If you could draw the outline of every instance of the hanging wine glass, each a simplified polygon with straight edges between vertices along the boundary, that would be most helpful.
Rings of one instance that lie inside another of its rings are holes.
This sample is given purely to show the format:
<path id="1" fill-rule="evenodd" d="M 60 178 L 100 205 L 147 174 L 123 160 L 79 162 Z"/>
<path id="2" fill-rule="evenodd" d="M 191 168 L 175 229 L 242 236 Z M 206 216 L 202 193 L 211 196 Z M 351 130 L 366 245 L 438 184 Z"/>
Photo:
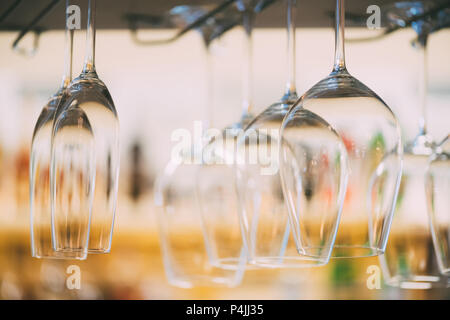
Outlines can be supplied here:
<path id="1" fill-rule="evenodd" d="M 252 106 L 252 40 L 253 18 L 258 9 L 266 1 L 240 0 L 235 3 L 242 19 L 243 30 L 245 34 L 244 47 L 243 90 L 242 114 L 240 120 L 221 130 L 214 129 L 214 133 L 209 138 L 203 150 L 203 162 L 197 173 L 196 181 L 198 198 L 204 230 L 205 238 L 209 248 L 208 253 L 211 264 L 227 269 L 240 270 L 247 263 L 247 242 L 242 227 L 239 211 L 239 199 L 236 190 L 236 181 L 234 164 L 237 138 L 252 118 L 250 111 Z"/>
<path id="2" fill-rule="evenodd" d="M 254 15 L 270 2 L 266 0 L 238 0 L 236 5 L 241 17 L 245 38 L 244 46 L 243 91 L 242 114 L 240 120 L 226 127 L 219 132 L 215 128 L 215 133 L 211 136 L 203 150 L 203 163 L 197 174 L 197 190 L 206 240 L 210 249 L 208 252 L 211 263 L 222 268 L 238 270 L 242 267 L 243 257 L 247 255 L 247 240 L 242 227 L 242 220 L 239 213 L 240 200 L 236 191 L 236 176 L 235 163 L 238 137 L 242 134 L 244 129 L 253 117 L 251 113 L 252 103 L 252 78 L 253 74 L 252 57 L 252 32 Z M 247 270 L 255 266 L 246 266 Z"/>
<path id="3" fill-rule="evenodd" d="M 295 151 L 303 148 L 304 135 L 295 133 L 298 127 L 309 122 L 308 113 L 312 112 L 330 124 L 337 132 L 343 141 L 347 150 L 349 167 L 349 177 L 341 219 L 332 257 L 361 257 L 379 255 L 384 251 L 388 235 L 401 172 L 401 138 L 399 125 L 394 115 L 387 105 L 371 90 L 348 73 L 345 63 L 344 40 L 344 0 L 336 0 L 336 44 L 334 68 L 330 75 L 311 88 L 292 108 L 283 121 L 282 132 L 283 149 L 286 154 L 281 165 L 282 180 L 289 210 L 301 232 L 301 219 L 308 218 L 302 216 L 303 202 L 297 196 L 298 190 L 303 190 L 305 197 L 315 197 L 313 183 L 320 183 L 299 177 L 304 161 L 311 161 L 304 153 Z M 391 159 L 386 167 L 384 178 L 380 183 L 378 191 L 370 202 L 377 206 L 369 210 L 366 196 L 371 182 L 372 173 L 377 170 L 381 170 L 380 165 L 385 158 Z M 337 160 L 323 156 L 323 166 L 328 166 Z M 323 193 L 318 201 L 326 201 L 326 193 Z M 313 163 L 319 168 L 319 159 L 315 159 Z M 305 173 L 314 172 L 311 169 Z M 319 134 L 316 139 L 321 139 Z M 334 186 L 340 185 L 335 182 Z M 308 232 L 307 228 L 303 233 Z"/>
<path id="4" fill-rule="evenodd" d="M 447 280 L 440 278 L 436 255 L 433 248 L 432 239 L 427 211 L 425 187 L 425 175 L 429 159 L 435 147 L 432 137 L 428 134 L 426 117 L 427 60 L 426 51 L 428 37 L 433 25 L 430 21 L 418 20 L 412 24 L 413 29 L 418 33 L 418 39 L 414 44 L 418 49 L 420 57 L 420 84 L 419 88 L 420 106 L 419 131 L 416 138 L 404 146 L 403 171 L 387 248 L 384 255 L 380 256 L 380 262 L 383 270 L 386 283 L 390 285 L 403 288 L 420 289 L 427 289 Z M 420 14 L 425 11 L 424 4 L 420 2 L 396 3 L 391 10 L 391 16 L 397 23 L 410 16 Z M 376 182 L 381 176 L 377 175 Z"/>
<path id="5" fill-rule="evenodd" d="M 433 157 L 428 167 L 426 175 L 426 187 L 428 211 L 430 218 L 431 231 L 439 268 L 442 274 L 450 276 L 450 216 L 449 212 L 450 204 L 450 134 L 436 147 L 436 153 Z"/>
<path id="6" fill-rule="evenodd" d="M 58 252 L 53 250 L 51 230 L 50 180 L 51 140 L 53 123 L 56 111 L 64 99 L 65 91 L 71 80 L 72 72 L 73 30 L 69 30 L 66 23 L 65 40 L 65 65 L 62 84 L 57 93 L 51 97 L 41 112 L 35 127 L 32 140 L 30 158 L 30 192 L 31 246 L 32 256 L 38 258 L 83 259 L 87 258 L 87 246 L 89 227 L 89 208 L 83 208 L 87 214 L 78 218 L 78 227 L 72 230 L 80 233 L 73 245 L 81 250 L 69 252 Z M 75 146 L 81 137 L 90 142 L 93 138 L 89 123 L 85 115 L 79 113 L 75 119 L 79 119 L 74 123 L 67 124 L 67 129 L 73 132 L 72 138 Z M 83 191 L 73 188 L 71 195 L 75 199 L 80 200 L 85 199 Z M 67 201 L 66 205 L 69 210 L 76 211 L 73 202 Z M 74 175 L 81 174 L 80 168 L 72 168 L 70 173 Z M 70 2 L 66 1 L 66 10 Z M 70 183 L 66 178 L 65 184 Z M 80 206 L 80 202 L 75 205 Z"/>
<path id="7" fill-rule="evenodd" d="M 263 267 L 303 267 L 324 264 L 328 262 L 335 237 L 345 190 L 346 174 L 346 151 L 337 134 L 321 119 L 310 112 L 307 118 L 299 119 L 299 127 L 295 133 L 298 137 L 303 136 L 302 140 L 297 141 L 298 146 L 295 151 L 286 145 L 282 158 L 286 161 L 292 161 L 292 152 L 303 153 L 306 161 L 296 163 L 299 174 L 298 178 L 309 182 L 311 186 L 308 190 L 315 195 L 313 199 L 305 197 L 307 188 L 296 195 L 297 199 L 305 203 L 302 214 L 309 220 L 302 219 L 299 224 L 308 230 L 303 234 L 298 225 L 294 224 L 291 232 L 286 201 L 291 200 L 292 194 L 283 195 L 279 172 L 280 129 L 284 118 L 293 104 L 298 100 L 295 84 L 295 32 L 294 17 L 296 0 L 287 0 L 287 73 L 288 77 L 284 94 L 280 100 L 267 108 L 246 127 L 243 135 L 238 139 L 237 152 L 237 192 L 240 196 L 242 223 L 248 243 L 250 263 Z M 315 225 L 311 225 L 309 219 L 313 215 L 321 216 L 317 220 L 319 228 L 314 229 Z M 285 182 L 292 183 L 291 173 L 286 171 Z M 331 164 L 324 166 L 324 158 L 336 160 Z M 327 193 L 328 201 L 319 202 L 323 193 Z M 294 236 L 301 238 L 303 242 L 297 245 Z M 307 168 L 308 176 L 303 173 Z M 319 174 L 314 170 L 321 170 Z"/>
<path id="8" fill-rule="evenodd" d="M 155 198 L 157 205 L 161 207 L 158 214 L 161 247 L 166 275 L 170 283 L 175 286 L 187 288 L 198 286 L 222 286 L 233 287 L 241 283 L 247 260 L 245 249 L 242 244 L 242 238 L 238 230 L 229 229 L 230 212 L 224 211 L 228 204 L 223 202 L 216 198 L 205 200 L 202 196 L 203 192 L 208 192 L 217 187 L 217 174 L 204 164 L 202 157 L 203 149 L 203 141 L 198 141 L 183 148 L 176 158 L 172 157 L 163 174 L 155 184 Z M 212 38 L 222 30 L 223 26 L 215 19 L 210 19 L 202 27 L 197 29 L 202 36 L 206 49 L 208 68 L 208 95 L 207 108 L 212 109 L 212 87 L 210 45 Z M 204 14 L 205 9 L 200 6 L 184 6 L 170 11 L 180 20 L 188 21 L 196 16 Z M 214 257 L 223 255 L 237 257 L 230 262 L 231 267 L 221 268 Z M 232 192 L 232 190 L 222 190 L 226 192 Z M 210 119 L 211 112 L 207 111 Z"/>
<path id="9" fill-rule="evenodd" d="M 88 253 L 110 253 L 116 205 L 119 169 L 119 124 L 115 107 L 106 85 L 98 78 L 94 64 L 95 50 L 95 20 L 96 0 L 89 0 L 87 38 L 87 48 L 83 71 L 78 78 L 74 79 L 67 89 L 67 93 L 64 103 L 57 111 L 52 140 L 52 167 L 51 174 L 53 217 L 54 246 L 56 250 L 70 251 L 71 224 L 61 226 L 56 223 L 61 220 L 65 221 L 66 217 L 64 213 L 63 203 L 58 198 L 66 196 L 58 186 L 64 182 L 58 180 L 62 173 L 56 171 L 71 167 L 71 158 L 67 158 L 61 154 L 71 145 L 70 137 L 66 137 L 66 133 L 62 125 L 74 123 L 72 119 L 64 120 L 73 115 L 77 116 L 82 112 L 86 114 L 92 127 L 95 140 L 95 154 L 88 153 L 90 142 L 84 147 L 84 160 L 79 156 L 74 157 L 74 161 L 88 162 L 95 158 L 95 189 L 91 183 L 83 187 L 88 189 L 93 188 L 92 211 Z M 76 108 L 82 111 L 69 111 Z M 64 160 L 64 164 L 58 162 Z"/>

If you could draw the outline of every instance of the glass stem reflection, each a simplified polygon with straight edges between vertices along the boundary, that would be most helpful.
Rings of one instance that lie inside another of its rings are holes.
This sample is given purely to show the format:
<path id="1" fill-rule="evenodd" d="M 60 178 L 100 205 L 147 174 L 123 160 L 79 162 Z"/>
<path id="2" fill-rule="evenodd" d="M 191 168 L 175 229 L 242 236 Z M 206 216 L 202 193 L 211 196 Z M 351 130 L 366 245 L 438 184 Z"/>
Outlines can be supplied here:
<path id="1" fill-rule="evenodd" d="M 296 82 L 296 61 L 295 57 L 296 53 L 295 15 L 296 11 L 296 0 L 287 0 L 288 4 L 287 13 L 287 77 L 286 90 L 285 94 L 282 99 L 282 101 L 289 101 L 297 99 Z"/>
<path id="2" fill-rule="evenodd" d="M 335 53 L 334 72 L 338 72 L 341 71 L 346 70 L 345 59 L 345 48 L 344 44 L 345 40 L 345 35 L 344 31 L 345 25 L 345 4 L 344 0 L 336 0 L 335 33 Z"/>
<path id="3" fill-rule="evenodd" d="M 427 117 L 426 112 L 427 102 L 427 85 L 428 81 L 427 62 L 427 42 L 428 36 L 420 37 L 420 38 L 417 44 L 419 52 L 419 100 L 420 106 L 419 129 L 419 135 L 427 135 Z"/>
<path id="4" fill-rule="evenodd" d="M 95 28 L 95 22 L 96 0 L 89 0 L 88 20 L 86 50 L 86 55 L 84 64 L 83 73 L 95 73 L 95 36 L 96 33 Z"/>
<path id="5" fill-rule="evenodd" d="M 211 51 L 211 46 L 209 42 L 205 42 L 205 46 L 206 68 L 206 100 L 205 111 L 206 117 L 204 120 L 206 125 L 205 128 L 210 128 L 213 126 L 214 118 L 214 105 L 213 107 L 214 95 L 213 62 Z"/>
<path id="6" fill-rule="evenodd" d="M 253 43 L 252 38 L 253 22 L 254 14 L 252 8 L 246 8 L 243 12 L 243 26 L 245 34 L 244 46 L 245 46 L 244 58 L 243 79 L 243 94 L 242 113 L 242 117 L 245 118 L 251 111 L 252 106 L 252 102 L 253 68 L 252 62 L 253 54 Z"/>
<path id="7" fill-rule="evenodd" d="M 72 68 L 73 62 L 72 64 L 73 56 L 73 42 L 74 30 L 68 28 L 67 22 L 68 14 L 68 10 L 67 10 L 70 5 L 70 1 L 66 0 L 66 19 L 65 34 L 65 38 L 64 51 L 65 49 L 64 58 L 64 71 L 62 79 L 62 83 L 61 88 L 63 89 L 67 88 L 72 79 Z"/>

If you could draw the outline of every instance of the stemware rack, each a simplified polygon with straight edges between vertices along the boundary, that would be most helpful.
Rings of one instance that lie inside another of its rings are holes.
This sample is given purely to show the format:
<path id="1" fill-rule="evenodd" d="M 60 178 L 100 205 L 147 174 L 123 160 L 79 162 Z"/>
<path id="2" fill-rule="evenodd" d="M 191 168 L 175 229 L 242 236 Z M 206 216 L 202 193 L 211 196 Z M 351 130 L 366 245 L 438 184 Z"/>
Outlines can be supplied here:
<path id="1" fill-rule="evenodd" d="M 167 22 L 164 16 L 171 8 L 181 5 L 208 5 L 212 8 L 208 13 L 186 27 L 182 34 L 204 23 L 209 17 L 219 13 L 234 2 L 234 0 L 215 0 L 211 1 L 199 0 L 191 0 L 187 1 L 179 0 L 144 0 L 122 1 L 100 0 L 98 5 L 99 9 L 105 8 L 99 16 L 97 29 L 122 30 L 135 31 L 139 29 L 168 29 L 176 27 Z M 29 33 L 35 35 L 31 54 L 37 50 L 40 36 L 43 32 L 54 30 L 64 30 L 64 16 L 57 13 L 62 11 L 66 1 L 58 0 L 38 0 L 34 1 L 12 0 L 8 0 L 0 2 L 0 32 L 19 32 L 11 46 L 17 48 L 22 39 Z M 296 26 L 303 28 L 313 28 L 332 27 L 334 16 L 334 2 L 329 0 L 303 1 L 296 17 Z M 257 12 L 255 23 L 255 28 L 284 28 L 284 13 L 282 0 L 263 0 Z M 346 10 L 347 27 L 365 27 L 369 14 L 366 9 L 371 5 L 384 6 L 397 2 L 394 0 L 361 0 L 357 1 L 349 1 Z M 422 18 L 428 18 L 443 8 L 450 8 L 450 0 L 437 0 L 433 9 L 408 21 L 404 27 L 408 27 L 415 20 Z M 384 34 L 392 32 L 402 27 L 388 25 L 386 19 L 381 19 L 381 27 L 385 30 Z M 79 5 L 83 15 L 87 7 L 88 0 L 77 0 L 72 3 Z M 232 29 L 232 25 L 227 30 Z"/>

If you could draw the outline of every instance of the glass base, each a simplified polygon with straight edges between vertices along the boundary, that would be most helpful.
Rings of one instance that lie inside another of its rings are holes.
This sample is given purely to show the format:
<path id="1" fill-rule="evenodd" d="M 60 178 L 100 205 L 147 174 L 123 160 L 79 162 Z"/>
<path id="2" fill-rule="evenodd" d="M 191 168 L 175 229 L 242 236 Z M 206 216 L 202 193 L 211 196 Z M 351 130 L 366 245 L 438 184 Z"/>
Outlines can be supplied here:
<path id="1" fill-rule="evenodd" d="M 384 251 L 376 247 L 364 246 L 339 245 L 335 245 L 332 252 L 331 258 L 335 259 L 348 258 L 356 258 L 371 257 L 380 255 L 384 253 Z"/>
<path id="2" fill-rule="evenodd" d="M 88 254 L 109 254 L 111 250 L 109 249 L 88 249 Z"/>
<path id="3" fill-rule="evenodd" d="M 32 255 L 33 258 L 42 259 L 65 260 L 86 260 L 87 256 L 87 254 L 73 255 L 68 255 L 62 252 L 59 255 L 56 251 L 54 255 L 41 255 L 35 254 L 37 255 Z"/>
<path id="4" fill-rule="evenodd" d="M 163 255 L 165 273 L 169 283 L 173 286 L 181 288 L 206 287 L 226 287 L 230 288 L 235 287 L 241 283 L 244 273 L 244 269 L 235 268 L 234 270 L 223 268 L 211 263 L 205 256 L 200 257 L 193 255 L 189 258 L 180 258 L 174 259 L 171 257 L 167 257 Z"/>
<path id="5" fill-rule="evenodd" d="M 87 258 L 87 254 L 86 250 L 57 250 L 57 251 L 52 248 L 46 248 L 38 248 L 40 249 L 33 248 L 32 253 L 32 258 L 43 259 L 68 260 L 84 260 Z"/>
<path id="6" fill-rule="evenodd" d="M 320 259 L 312 257 L 304 256 L 286 256 L 282 258 L 280 257 L 256 257 L 250 260 L 249 264 L 261 268 L 281 268 L 285 269 L 290 268 L 304 268 L 322 266 L 328 264 L 328 259 Z"/>
<path id="7" fill-rule="evenodd" d="M 237 270 L 242 268 L 244 263 L 242 262 L 240 258 L 236 258 L 232 257 L 234 258 L 222 258 L 218 259 L 212 263 L 214 266 L 225 270 Z M 256 265 L 246 264 L 245 266 L 245 270 L 253 270 L 260 269 Z"/>
<path id="8" fill-rule="evenodd" d="M 196 287 L 227 287 L 231 288 L 236 286 L 239 283 L 235 283 L 228 278 L 214 277 L 207 276 L 203 276 L 197 275 L 199 276 L 191 276 L 186 278 L 184 277 L 171 276 L 167 276 L 169 284 L 176 287 L 184 289 L 190 289 Z"/>
<path id="9" fill-rule="evenodd" d="M 405 289 L 425 290 L 435 288 L 449 288 L 450 284 L 447 279 L 443 279 L 437 276 L 416 276 L 412 275 L 407 277 L 403 276 L 395 276 L 390 279 L 386 280 L 386 284 L 390 286 Z"/>

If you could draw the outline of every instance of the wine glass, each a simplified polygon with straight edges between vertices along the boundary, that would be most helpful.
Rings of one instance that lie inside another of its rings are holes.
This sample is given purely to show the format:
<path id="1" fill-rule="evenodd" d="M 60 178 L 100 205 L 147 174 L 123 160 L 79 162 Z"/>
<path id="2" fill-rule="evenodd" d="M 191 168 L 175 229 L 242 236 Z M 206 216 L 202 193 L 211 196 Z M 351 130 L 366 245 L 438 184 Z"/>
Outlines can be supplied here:
<path id="1" fill-rule="evenodd" d="M 239 135 L 252 118 L 251 110 L 252 104 L 252 40 L 253 18 L 258 9 L 265 1 L 245 0 L 240 0 L 236 2 L 235 12 L 239 13 L 242 20 L 243 31 L 245 32 L 244 47 L 243 89 L 242 114 L 239 120 L 221 130 L 211 127 L 212 134 L 208 137 L 202 153 L 202 164 L 197 173 L 196 181 L 198 198 L 205 237 L 209 249 L 208 254 L 211 264 L 225 269 L 240 270 L 247 263 L 247 241 L 243 230 L 239 212 L 239 199 L 236 190 L 236 180 L 234 164 L 236 144 Z M 245 268 L 252 268 L 250 265 Z"/>
<path id="2" fill-rule="evenodd" d="M 283 122 L 281 133 L 283 145 L 282 149 L 286 154 L 281 165 L 282 182 L 289 210 L 296 224 L 301 228 L 303 215 L 303 202 L 297 196 L 298 190 L 304 190 L 305 197 L 315 197 L 314 191 L 315 183 L 322 183 L 299 177 L 304 161 L 311 161 L 303 152 L 296 152 L 303 149 L 303 135 L 295 132 L 300 126 L 309 122 L 309 112 L 313 113 L 328 123 L 337 131 L 347 150 L 349 169 L 348 183 L 339 228 L 331 257 L 362 257 L 379 255 L 384 252 L 391 222 L 396 196 L 401 175 L 401 163 L 402 149 L 400 129 L 396 117 L 383 100 L 367 87 L 348 73 L 345 63 L 344 36 L 344 0 L 336 0 L 335 57 L 334 68 L 330 75 L 319 82 L 303 95 L 286 116 Z M 383 179 L 377 186 L 377 191 L 370 200 L 366 196 L 370 186 L 373 172 L 385 169 Z M 333 164 L 336 159 L 323 157 L 324 167 Z M 384 158 L 389 158 L 388 165 L 380 166 Z M 320 140 L 321 136 L 311 132 L 310 136 Z M 313 169 L 308 169 L 305 174 L 314 173 Z M 319 159 L 315 159 L 314 165 L 319 166 Z M 322 198 L 319 202 L 327 199 L 324 192 Z M 313 144 L 306 148 L 314 148 Z M 369 209 L 369 203 L 374 205 Z M 307 228 L 303 233 L 308 232 Z M 317 171 L 321 171 L 318 166 Z"/>
<path id="3" fill-rule="evenodd" d="M 60 106 L 66 89 L 72 78 L 73 30 L 69 30 L 66 24 L 65 39 L 65 65 L 61 88 L 52 96 L 42 110 L 35 126 L 32 140 L 30 156 L 30 198 L 31 246 L 32 256 L 38 258 L 75 259 L 86 259 L 87 255 L 87 240 L 89 228 L 84 228 L 84 233 L 78 238 L 79 242 L 77 246 L 85 248 L 85 250 L 69 252 L 60 252 L 53 250 L 52 242 L 51 229 L 50 181 L 49 177 L 51 157 L 51 139 L 53 123 L 56 111 Z M 81 136 L 85 135 L 88 139 L 92 139 L 89 122 L 83 116 L 79 126 L 71 127 Z M 89 222 L 89 215 L 84 219 L 84 223 Z M 69 6 L 68 1 L 66 1 L 66 8 Z M 75 134 L 73 138 L 77 139 Z"/>
<path id="4" fill-rule="evenodd" d="M 172 157 L 164 172 L 157 180 L 155 184 L 155 201 L 160 208 L 158 214 L 159 232 L 163 259 L 166 275 L 170 284 L 180 287 L 189 288 L 196 286 L 222 286 L 233 287 L 241 283 L 247 260 L 246 253 L 239 230 L 231 229 L 230 225 L 235 226 L 232 213 L 229 209 L 229 202 L 224 202 L 210 193 L 208 199 L 203 196 L 219 187 L 217 183 L 222 178 L 219 173 L 202 161 L 204 141 L 197 141 L 182 148 L 176 157 Z M 196 30 L 201 34 L 206 50 L 208 69 L 208 80 L 212 80 L 211 55 L 210 50 L 211 40 L 222 30 L 223 26 L 215 17 L 210 19 Z M 170 10 L 174 20 L 189 22 L 197 16 L 203 15 L 206 10 L 203 6 L 184 6 Z M 207 100 L 208 117 L 211 122 L 212 94 L 212 82 L 208 81 Z M 237 259 L 228 262 L 229 266 L 224 268 L 218 265 L 216 257 L 230 256 Z M 220 195 L 233 192 L 233 190 L 222 189 Z"/>
<path id="5" fill-rule="evenodd" d="M 289 178 L 292 173 L 287 171 L 279 175 L 280 128 L 284 118 L 293 104 L 298 100 L 295 84 L 295 0 L 287 0 L 287 79 L 285 92 L 280 100 L 271 105 L 248 124 L 243 135 L 239 137 L 237 147 L 237 190 L 240 197 L 240 209 L 244 228 L 249 248 L 249 260 L 251 264 L 262 267 L 304 267 L 324 264 L 328 262 L 335 237 L 345 191 L 346 175 L 346 150 L 338 135 L 320 118 L 312 113 L 308 113 L 309 120 L 299 118 L 296 122 L 299 128 L 295 132 L 298 138 L 302 135 L 303 139 L 297 141 L 298 147 L 294 150 L 286 143 L 281 161 L 292 161 L 293 152 L 297 154 L 303 153 L 306 161 L 294 163 L 300 175 L 299 181 L 309 181 L 310 187 L 297 190 L 298 194 L 294 195 L 290 193 L 283 195 L 281 176 L 288 183 L 298 183 Z M 299 225 L 293 224 L 291 230 L 286 202 L 291 200 L 293 195 L 306 206 L 302 210 L 302 216 L 308 219 L 299 219 Z M 310 219 L 314 215 L 319 216 L 317 225 L 312 225 Z M 336 161 L 325 166 L 323 161 L 325 157 Z M 325 192 L 329 200 L 319 204 Z M 296 243 L 294 236 L 302 239 L 303 243 Z M 314 193 L 314 198 L 306 196 L 307 192 Z M 307 169 L 308 177 L 304 174 Z"/>
<path id="6" fill-rule="evenodd" d="M 426 49 L 429 34 L 433 27 L 433 22 L 424 20 L 417 20 L 411 25 L 418 35 L 418 39 L 413 43 L 419 52 L 420 60 L 419 91 L 420 115 L 418 123 L 419 130 L 417 136 L 404 146 L 403 171 L 388 243 L 384 255 L 380 256 L 380 263 L 383 270 L 386 283 L 392 286 L 415 289 L 425 289 L 441 285 L 440 281 L 447 282 L 440 275 L 434 250 L 427 211 L 427 202 L 425 190 L 425 176 L 429 160 L 435 149 L 435 144 L 427 129 L 426 97 L 427 79 L 427 60 Z M 409 17 L 423 13 L 426 9 L 424 3 L 418 2 L 403 2 L 395 4 L 388 14 L 397 24 Z M 377 181 L 381 178 L 377 175 Z"/>
<path id="7" fill-rule="evenodd" d="M 86 164 L 94 158 L 96 163 L 94 171 L 86 171 L 85 174 L 94 174 L 95 184 L 91 183 L 82 186 L 88 190 L 93 190 L 93 195 L 89 194 L 88 199 L 92 198 L 92 209 L 88 253 L 110 253 L 116 206 L 119 170 L 119 124 L 115 107 L 110 94 L 105 84 L 98 78 L 94 64 L 95 48 L 95 20 L 96 0 L 89 1 L 86 55 L 82 73 L 75 79 L 71 83 L 67 89 L 67 94 L 63 104 L 57 113 L 52 138 L 52 168 L 51 173 L 53 221 L 57 222 L 64 219 L 63 208 L 59 207 L 59 197 L 67 197 L 57 187 L 58 181 L 56 180 L 61 173 L 57 172 L 58 168 L 64 169 L 71 164 L 71 158 L 64 158 L 57 155 L 71 145 L 70 137 L 67 137 L 67 146 L 65 141 L 66 135 L 62 127 L 57 125 L 61 120 L 61 125 L 75 122 L 71 120 L 62 120 L 72 115 L 78 117 L 81 112 L 69 111 L 74 108 L 79 109 L 85 113 L 92 129 L 96 144 L 92 150 L 94 154 L 89 153 L 91 141 L 87 141 L 83 149 Z M 56 224 L 52 224 L 55 250 L 71 251 L 72 247 L 62 246 L 62 243 L 68 243 L 72 234 L 70 233 L 71 225 L 62 228 Z M 72 160 L 76 162 L 84 162 L 77 156 Z M 64 159 L 64 164 L 59 162 Z"/>
<path id="8" fill-rule="evenodd" d="M 434 246 L 437 257 L 438 266 L 442 274 L 449 276 L 450 272 L 450 216 L 449 212 L 450 204 L 450 135 L 448 135 L 436 148 L 436 152 L 431 161 L 428 167 L 426 175 L 426 187 L 428 211 L 430 218 L 430 222 Z"/>
<path id="9" fill-rule="evenodd" d="M 90 233 L 90 226 L 92 214 L 92 204 L 95 181 L 95 140 L 93 130 L 85 112 L 79 108 L 71 108 L 61 113 L 54 123 L 54 129 L 59 133 L 53 138 L 51 152 L 51 189 L 52 195 L 51 202 L 52 210 L 58 214 L 51 214 L 52 246 L 56 252 L 69 255 L 74 254 L 87 255 Z"/>

